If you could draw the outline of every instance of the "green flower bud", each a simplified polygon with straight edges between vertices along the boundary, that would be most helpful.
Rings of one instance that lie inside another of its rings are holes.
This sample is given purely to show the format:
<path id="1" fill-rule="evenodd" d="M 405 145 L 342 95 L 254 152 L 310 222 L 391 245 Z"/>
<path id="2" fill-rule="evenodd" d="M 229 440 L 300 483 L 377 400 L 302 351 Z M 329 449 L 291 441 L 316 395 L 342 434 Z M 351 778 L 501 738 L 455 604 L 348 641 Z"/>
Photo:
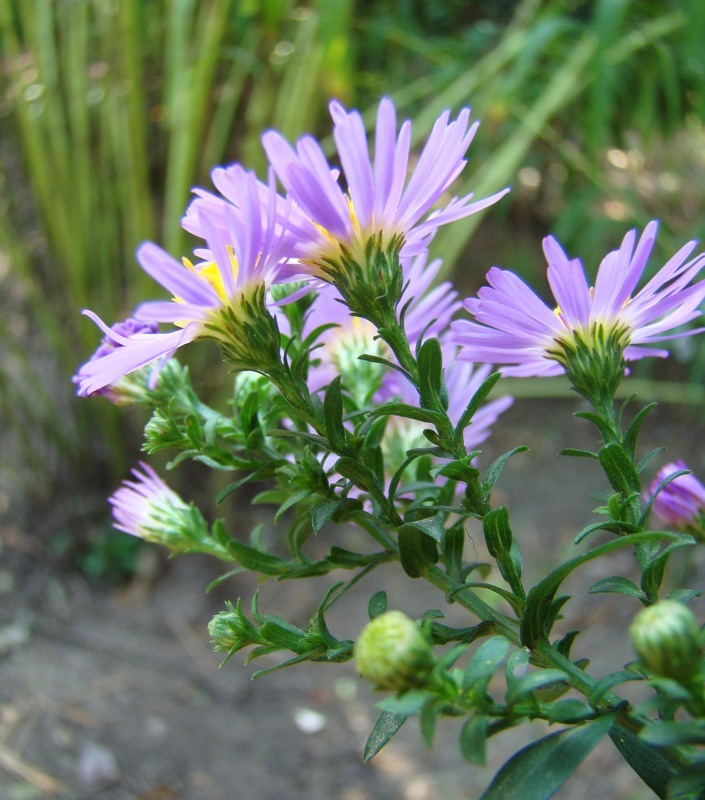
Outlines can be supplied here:
<path id="1" fill-rule="evenodd" d="M 401 691 L 423 685 L 434 665 L 435 660 L 431 644 L 417 624 L 400 611 L 389 611 L 372 620 L 363 630 L 355 646 L 354 655 L 357 668 L 362 677 L 374 683 L 376 688 Z"/>
<path id="2" fill-rule="evenodd" d="M 246 617 L 242 609 L 241 600 L 239 597 L 235 606 L 230 601 L 226 602 L 226 610 L 218 612 L 211 620 L 208 625 L 208 630 L 213 648 L 216 652 L 224 652 L 230 654 L 250 644 L 261 644 L 265 642 L 259 635 L 258 631 Z"/>
<path id="3" fill-rule="evenodd" d="M 639 612 L 634 619 L 630 628 L 633 645 L 643 664 L 657 675 L 674 679 L 680 682 L 689 682 L 697 672 L 702 649 L 701 634 L 696 618 L 687 607 L 676 601 L 665 600 L 657 603 Z"/>

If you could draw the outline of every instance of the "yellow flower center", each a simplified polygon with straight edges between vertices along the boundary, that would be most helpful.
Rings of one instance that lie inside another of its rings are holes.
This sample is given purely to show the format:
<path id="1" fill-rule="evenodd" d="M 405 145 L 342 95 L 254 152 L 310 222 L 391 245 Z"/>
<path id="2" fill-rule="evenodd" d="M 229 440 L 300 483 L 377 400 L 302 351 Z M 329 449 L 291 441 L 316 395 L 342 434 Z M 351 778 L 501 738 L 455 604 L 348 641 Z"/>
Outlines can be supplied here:
<path id="1" fill-rule="evenodd" d="M 196 265 L 189 259 L 185 257 L 182 260 L 183 265 L 191 272 L 210 285 L 216 293 L 223 306 L 229 305 L 230 301 L 219 266 L 214 261 L 206 262 Z M 239 266 L 237 260 L 231 247 L 228 245 L 228 253 L 234 281 L 237 281 Z M 183 320 L 173 323 L 179 327 L 185 327 L 192 320 Z M 183 303 L 185 302 L 181 297 L 173 296 L 173 301 L 177 303 Z"/>

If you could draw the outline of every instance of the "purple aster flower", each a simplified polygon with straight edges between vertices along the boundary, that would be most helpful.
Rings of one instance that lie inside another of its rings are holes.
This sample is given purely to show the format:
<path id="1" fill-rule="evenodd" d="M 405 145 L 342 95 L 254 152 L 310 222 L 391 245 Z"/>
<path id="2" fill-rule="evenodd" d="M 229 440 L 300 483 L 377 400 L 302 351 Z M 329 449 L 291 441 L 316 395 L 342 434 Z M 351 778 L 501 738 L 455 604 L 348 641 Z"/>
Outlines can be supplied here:
<path id="1" fill-rule="evenodd" d="M 132 338 L 146 335 L 150 336 L 157 333 L 158 327 L 156 322 L 137 320 L 129 317 L 125 320 L 114 324 L 102 339 L 98 348 L 88 362 L 99 361 L 122 347 L 122 342 Z M 96 393 L 104 396 L 116 405 L 127 405 L 139 401 L 144 394 L 145 381 L 129 381 L 124 378 L 120 378 L 114 383 L 99 389 Z M 79 387 L 78 394 L 83 397 L 86 393 L 82 386 L 82 380 L 78 375 L 72 379 Z"/>
<path id="2" fill-rule="evenodd" d="M 448 110 L 438 118 L 408 181 L 412 124 L 404 121 L 398 134 L 395 109 L 390 99 L 384 98 L 380 104 L 377 117 L 374 162 L 370 157 L 368 143 L 361 116 L 357 111 L 349 112 L 336 100 L 329 105 L 334 124 L 334 135 L 348 191 L 343 190 L 338 181 L 338 172 L 329 165 L 319 144 L 310 136 L 301 137 L 294 150 L 277 132 L 269 131 L 262 136 L 265 150 L 281 182 L 298 207 L 306 213 L 317 230 L 306 258 L 314 275 L 324 280 L 331 280 L 325 265 L 339 259 L 341 244 L 360 263 L 364 261 L 367 243 L 373 238 L 381 235 L 380 249 L 385 250 L 395 240 L 402 241 L 401 257 L 410 257 L 425 251 L 430 240 L 440 226 L 480 211 L 500 199 L 508 189 L 473 203 L 471 195 L 453 199 L 442 210 L 430 211 L 465 167 L 466 153 L 479 123 L 470 124 L 470 110 L 466 108 L 452 122 Z"/>
<path id="3" fill-rule="evenodd" d="M 553 311 L 512 272 L 493 267 L 487 275 L 489 286 L 479 290 L 477 299 L 466 300 L 464 305 L 477 321 L 460 320 L 453 323 L 455 340 L 461 346 L 460 359 L 504 365 L 503 374 L 519 376 L 551 376 L 567 371 L 576 350 L 601 355 L 616 353 L 616 373 L 623 374 L 624 362 L 651 356 L 665 357 L 669 352 L 645 346 L 653 343 L 697 333 L 693 330 L 671 332 L 701 315 L 699 306 L 705 296 L 705 282 L 691 283 L 705 264 L 705 255 L 686 261 L 697 243 L 691 242 L 680 249 L 639 292 L 633 293 L 644 270 L 655 240 L 657 222 L 651 221 L 637 243 L 635 230 L 626 235 L 619 249 L 609 253 L 600 264 L 594 286 L 589 287 L 581 262 L 577 259 L 569 259 L 553 237 L 544 239 L 544 250 L 548 263 L 548 278 L 557 306 Z"/>
<path id="4" fill-rule="evenodd" d="M 210 536 L 206 522 L 198 509 L 187 503 L 163 481 L 151 467 L 140 461 L 141 472 L 138 468 L 131 470 L 135 480 L 125 480 L 109 499 L 113 512 L 114 528 L 147 541 L 167 546 L 173 552 L 204 551 L 225 559 L 229 558 L 227 551 Z"/>
<path id="5" fill-rule="evenodd" d="M 108 500 L 113 509 L 114 525 L 116 529 L 145 540 L 160 541 L 155 532 L 160 530 L 169 519 L 174 510 L 179 511 L 188 510 L 189 506 L 172 490 L 166 484 L 148 464 L 140 462 L 141 471 L 135 467 L 132 472 L 136 480 L 125 480 L 122 485 Z"/>
<path id="6" fill-rule="evenodd" d="M 122 332 L 110 328 L 91 311 L 83 312 L 96 323 L 115 346 L 113 350 L 89 361 L 81 367 L 76 377 L 80 395 L 89 395 L 114 383 L 124 376 L 158 359 L 167 359 L 181 346 L 197 338 L 215 338 L 225 347 L 238 348 L 236 323 L 255 325 L 252 315 L 252 300 L 257 293 L 266 291 L 272 282 L 279 279 L 279 271 L 283 258 L 281 237 L 277 232 L 275 195 L 272 178 L 268 213 L 263 217 L 260 187 L 253 174 L 242 172 L 244 202 L 240 207 L 228 206 L 224 211 L 221 228 L 205 214 L 201 214 L 201 226 L 208 248 L 195 253 L 207 259 L 193 264 L 187 260 L 179 262 L 154 243 L 145 243 L 137 250 L 137 257 L 143 269 L 173 295 L 171 300 L 145 302 L 134 311 L 135 319 L 174 324 L 177 328 L 170 333 L 138 332 Z M 272 334 L 278 349 L 278 332 Z"/>
<path id="7" fill-rule="evenodd" d="M 664 523 L 678 530 L 684 530 L 704 538 L 705 516 L 705 487 L 693 474 L 684 474 L 675 478 L 662 488 L 653 501 L 652 510 Z M 649 501 L 654 495 L 661 483 L 674 473 L 689 469 L 682 459 L 668 464 L 659 470 L 644 498 L 645 503 Z"/>

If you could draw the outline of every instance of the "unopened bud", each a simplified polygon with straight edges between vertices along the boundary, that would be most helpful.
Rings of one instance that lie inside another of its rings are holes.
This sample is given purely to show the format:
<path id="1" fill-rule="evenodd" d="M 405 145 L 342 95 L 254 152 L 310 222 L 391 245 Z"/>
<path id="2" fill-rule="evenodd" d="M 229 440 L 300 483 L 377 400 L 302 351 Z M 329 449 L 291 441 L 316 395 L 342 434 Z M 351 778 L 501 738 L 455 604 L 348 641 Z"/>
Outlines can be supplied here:
<path id="1" fill-rule="evenodd" d="M 633 645 L 643 664 L 658 675 L 687 683 L 697 673 L 700 657 L 702 653 L 701 634 L 696 618 L 687 607 L 676 601 L 665 600 L 657 603 L 639 612 L 634 619 L 630 628 Z"/>
<path id="2" fill-rule="evenodd" d="M 226 610 L 218 612 L 211 620 L 208 625 L 208 631 L 214 651 L 230 653 L 240 649 L 251 642 L 252 634 L 256 635 L 256 631 L 246 619 L 242 611 L 240 598 L 235 607 L 231 602 L 226 602 Z"/>
<path id="3" fill-rule="evenodd" d="M 363 630 L 355 646 L 354 656 L 357 668 L 361 676 L 374 683 L 378 689 L 404 690 L 420 686 L 424 684 L 435 662 L 431 644 L 417 624 L 400 611 L 389 611 L 372 620 Z"/>

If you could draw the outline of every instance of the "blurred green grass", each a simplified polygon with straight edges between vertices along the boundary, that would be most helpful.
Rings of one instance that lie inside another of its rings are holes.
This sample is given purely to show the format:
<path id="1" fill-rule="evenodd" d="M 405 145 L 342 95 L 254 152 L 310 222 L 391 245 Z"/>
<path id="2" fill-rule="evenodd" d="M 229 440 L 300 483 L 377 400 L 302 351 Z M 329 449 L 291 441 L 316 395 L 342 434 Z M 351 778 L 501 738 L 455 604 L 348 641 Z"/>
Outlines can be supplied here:
<path id="1" fill-rule="evenodd" d="M 156 292 L 133 258 L 136 245 L 151 237 L 178 255 L 190 248 L 179 222 L 193 185 L 207 185 L 210 167 L 237 159 L 262 172 L 265 162 L 259 139 L 264 128 L 275 127 L 291 139 L 306 131 L 328 135 L 327 102 L 333 95 L 360 108 L 371 126 L 380 94 L 392 95 L 402 116 L 413 116 L 415 144 L 421 143 L 441 109 L 469 104 L 482 123 L 457 192 L 484 195 L 510 184 L 515 191 L 483 221 L 476 216 L 440 232 L 432 247 L 467 292 L 478 287 L 488 266 L 499 262 L 529 275 L 541 269 L 540 236 L 553 232 L 592 268 L 628 227 L 658 215 L 665 220 L 659 245 L 666 252 L 683 239 L 701 236 L 705 225 L 702 190 L 705 94 L 705 6 L 698 0 L 540 0 L 427 3 L 360 0 L 293 2 L 289 0 L 13 0 L 0 4 L 0 54 L 3 84 L 0 105 L 0 286 L 5 296 L 1 328 L 0 411 L 14 438 L 0 461 L 0 476 L 23 476 L 25 490 L 70 484 L 101 495 L 106 481 L 115 481 L 137 452 L 137 434 L 102 401 L 74 401 L 69 377 L 96 346 L 98 334 L 77 312 L 89 305 L 110 322 Z"/>

